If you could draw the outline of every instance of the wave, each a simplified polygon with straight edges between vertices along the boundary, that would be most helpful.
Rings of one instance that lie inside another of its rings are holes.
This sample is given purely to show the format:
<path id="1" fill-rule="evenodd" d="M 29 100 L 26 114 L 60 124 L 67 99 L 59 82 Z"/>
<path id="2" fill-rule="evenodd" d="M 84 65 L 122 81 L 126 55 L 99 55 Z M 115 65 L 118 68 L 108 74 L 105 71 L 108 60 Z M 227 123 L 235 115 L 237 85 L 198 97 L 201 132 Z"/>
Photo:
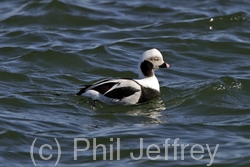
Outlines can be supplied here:
<path id="1" fill-rule="evenodd" d="M 250 88 L 246 87 L 250 82 L 250 80 L 244 79 L 234 78 L 226 76 L 206 81 L 194 82 L 190 82 L 184 86 L 180 83 L 181 87 L 171 88 L 171 84 L 169 89 L 165 88 L 164 89 L 166 92 L 166 97 L 163 98 L 166 100 L 165 106 L 169 106 L 169 109 L 174 110 L 180 108 L 186 108 L 186 111 L 190 114 L 192 113 L 210 115 L 212 110 L 212 114 L 232 114 L 230 113 L 239 114 L 240 111 L 242 114 L 246 112 L 250 109 L 250 105 L 248 103 L 249 99 L 248 95 L 250 92 Z M 200 108 L 200 111 L 197 109 Z"/>

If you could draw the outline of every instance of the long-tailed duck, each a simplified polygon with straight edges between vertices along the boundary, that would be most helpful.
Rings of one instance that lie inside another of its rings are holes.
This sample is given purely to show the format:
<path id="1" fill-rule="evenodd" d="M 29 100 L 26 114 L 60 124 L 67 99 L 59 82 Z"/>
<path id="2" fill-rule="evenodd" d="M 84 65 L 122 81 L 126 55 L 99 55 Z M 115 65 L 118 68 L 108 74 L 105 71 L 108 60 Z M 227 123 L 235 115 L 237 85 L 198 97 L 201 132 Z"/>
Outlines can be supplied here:
<path id="1" fill-rule="evenodd" d="M 94 100 L 99 100 L 105 103 L 112 105 L 131 105 L 140 103 L 148 101 L 156 97 L 160 92 L 160 88 L 158 80 L 153 72 L 159 68 L 168 68 L 171 66 L 164 62 L 162 55 L 157 49 L 151 49 L 144 52 L 140 58 L 138 65 L 139 79 L 130 79 L 126 78 L 116 79 L 105 79 L 94 83 L 90 85 L 87 85 L 80 90 L 76 95 L 81 95 L 85 96 L 90 97 Z"/>

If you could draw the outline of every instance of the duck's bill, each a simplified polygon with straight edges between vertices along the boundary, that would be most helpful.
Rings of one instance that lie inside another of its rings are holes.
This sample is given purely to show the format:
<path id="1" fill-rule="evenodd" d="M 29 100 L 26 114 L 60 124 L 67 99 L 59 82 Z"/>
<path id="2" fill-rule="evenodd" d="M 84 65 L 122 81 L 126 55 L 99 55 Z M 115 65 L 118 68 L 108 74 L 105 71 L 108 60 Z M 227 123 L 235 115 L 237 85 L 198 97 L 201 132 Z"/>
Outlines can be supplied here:
<path id="1" fill-rule="evenodd" d="M 171 66 L 167 63 L 164 62 L 163 64 L 158 67 L 160 68 L 170 68 Z"/>

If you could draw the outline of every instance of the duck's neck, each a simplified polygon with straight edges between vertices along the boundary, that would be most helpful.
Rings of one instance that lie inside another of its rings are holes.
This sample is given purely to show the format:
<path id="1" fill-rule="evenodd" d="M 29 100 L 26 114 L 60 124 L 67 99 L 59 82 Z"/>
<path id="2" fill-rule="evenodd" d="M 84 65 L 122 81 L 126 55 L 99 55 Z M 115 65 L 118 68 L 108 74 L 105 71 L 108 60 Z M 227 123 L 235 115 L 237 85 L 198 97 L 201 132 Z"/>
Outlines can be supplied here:
<path id="1" fill-rule="evenodd" d="M 154 89 L 158 91 L 160 91 L 160 88 L 158 80 L 155 75 L 154 75 L 150 77 L 146 77 L 144 76 L 142 77 L 138 76 L 141 77 L 137 80 L 136 81 L 140 84 L 145 87 Z"/>
<path id="2" fill-rule="evenodd" d="M 155 77 L 154 72 L 154 70 L 151 71 L 149 76 L 145 76 L 141 70 L 140 66 L 138 69 L 139 73 L 138 71 L 138 78 L 141 79 L 153 77 Z"/>

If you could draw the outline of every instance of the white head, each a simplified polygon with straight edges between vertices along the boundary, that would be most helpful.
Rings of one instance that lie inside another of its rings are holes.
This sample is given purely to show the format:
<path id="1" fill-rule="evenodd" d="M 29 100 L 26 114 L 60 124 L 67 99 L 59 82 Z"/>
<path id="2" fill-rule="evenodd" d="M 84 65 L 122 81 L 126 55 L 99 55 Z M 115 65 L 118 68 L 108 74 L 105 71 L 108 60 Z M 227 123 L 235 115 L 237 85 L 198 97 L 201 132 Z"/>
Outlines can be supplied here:
<path id="1" fill-rule="evenodd" d="M 142 78 L 154 76 L 154 71 L 159 68 L 169 68 L 170 66 L 170 65 L 164 62 L 162 55 L 158 50 L 154 48 L 155 49 L 151 49 L 144 52 L 140 58 L 138 65 L 139 77 L 140 78 Z"/>

